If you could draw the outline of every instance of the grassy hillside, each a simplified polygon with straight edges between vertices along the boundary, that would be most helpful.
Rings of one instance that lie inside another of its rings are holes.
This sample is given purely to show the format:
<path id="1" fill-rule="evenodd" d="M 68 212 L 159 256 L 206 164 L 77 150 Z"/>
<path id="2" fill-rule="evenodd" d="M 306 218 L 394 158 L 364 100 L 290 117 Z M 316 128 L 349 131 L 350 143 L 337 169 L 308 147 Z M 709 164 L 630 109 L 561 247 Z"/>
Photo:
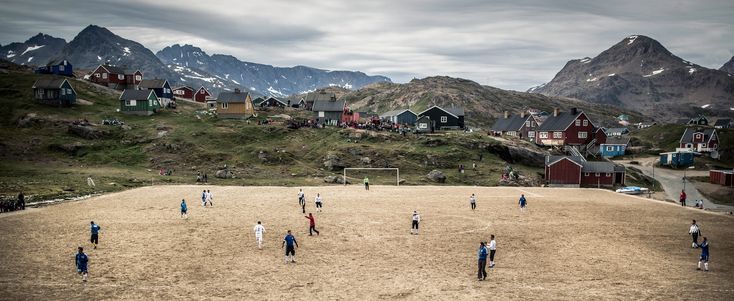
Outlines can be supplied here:
<path id="1" fill-rule="evenodd" d="M 323 163 L 327 156 L 336 156 L 340 166 L 359 167 L 398 167 L 406 184 L 428 183 L 425 175 L 434 168 L 444 171 L 448 178 L 446 184 L 495 185 L 505 162 L 480 147 L 498 142 L 481 134 L 450 133 L 440 137 L 412 136 L 403 137 L 395 133 L 377 132 L 362 132 L 332 128 L 322 129 L 288 129 L 281 124 L 263 126 L 236 120 L 223 120 L 198 114 L 202 108 L 198 103 L 180 102 L 177 110 L 167 110 L 150 117 L 124 115 L 117 112 L 119 92 L 96 86 L 80 80 L 71 80 L 81 103 L 67 109 L 38 104 L 33 101 L 31 87 L 39 75 L 12 72 L 0 76 L 0 105 L 5 109 L 0 112 L 0 157 L 0 191 L 5 195 L 14 195 L 20 190 L 39 199 L 79 195 L 99 191 L 112 191 L 154 183 L 194 183 L 197 171 L 207 172 L 210 183 L 238 185 L 320 185 L 325 176 L 341 174 L 340 168 L 330 172 Z M 95 125 L 89 127 L 101 138 L 86 139 L 69 131 L 72 121 L 86 119 Z M 459 163 L 469 167 L 481 152 L 484 158 L 477 170 L 461 175 L 455 170 Z M 234 173 L 235 179 L 215 179 L 214 172 L 225 165 Z M 103 118 L 116 118 L 125 121 L 125 127 L 100 125 Z M 296 115 L 308 114 L 285 108 L 285 111 L 261 112 L 260 117 L 282 113 Z M 515 166 L 527 175 L 534 176 L 542 167 Z M 158 176 L 158 168 L 174 169 L 173 176 Z M 374 184 L 395 179 L 388 174 L 373 179 Z M 86 185 L 86 178 L 90 176 L 96 181 L 96 190 Z"/>

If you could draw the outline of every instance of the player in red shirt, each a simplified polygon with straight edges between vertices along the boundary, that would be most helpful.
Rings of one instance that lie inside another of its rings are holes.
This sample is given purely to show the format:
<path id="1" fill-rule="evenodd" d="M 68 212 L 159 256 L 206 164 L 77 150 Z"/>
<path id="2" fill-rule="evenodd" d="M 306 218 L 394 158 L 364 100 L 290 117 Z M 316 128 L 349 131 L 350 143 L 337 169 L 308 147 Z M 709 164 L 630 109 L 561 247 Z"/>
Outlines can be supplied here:
<path id="1" fill-rule="evenodd" d="M 310 212 L 308 216 L 303 216 L 308 219 L 309 219 L 309 234 L 311 237 L 313 232 L 314 232 L 318 235 L 319 235 L 319 231 L 315 229 L 315 220 L 312 214 Z"/>

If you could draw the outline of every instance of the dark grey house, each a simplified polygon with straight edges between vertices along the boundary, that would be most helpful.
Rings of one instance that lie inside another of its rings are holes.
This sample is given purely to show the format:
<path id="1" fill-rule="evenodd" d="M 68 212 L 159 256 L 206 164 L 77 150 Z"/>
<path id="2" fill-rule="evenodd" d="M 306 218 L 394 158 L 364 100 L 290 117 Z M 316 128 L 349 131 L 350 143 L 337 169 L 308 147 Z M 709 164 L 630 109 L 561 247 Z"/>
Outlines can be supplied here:
<path id="1" fill-rule="evenodd" d="M 464 129 L 464 109 L 456 107 L 444 108 L 437 106 L 433 106 L 418 114 L 419 117 L 428 116 L 431 121 L 431 127 L 433 130 L 454 129 Z"/>
<path id="2" fill-rule="evenodd" d="M 346 102 L 343 100 L 337 100 L 334 98 L 330 98 L 328 99 L 316 99 L 313 104 L 312 110 L 317 124 L 336 125 L 340 123 L 342 116 L 346 107 Z"/>
<path id="3" fill-rule="evenodd" d="M 380 119 L 384 121 L 394 123 L 392 124 L 410 125 L 414 125 L 417 119 L 417 114 L 413 112 L 409 109 L 401 109 L 389 111 L 379 115 Z"/>

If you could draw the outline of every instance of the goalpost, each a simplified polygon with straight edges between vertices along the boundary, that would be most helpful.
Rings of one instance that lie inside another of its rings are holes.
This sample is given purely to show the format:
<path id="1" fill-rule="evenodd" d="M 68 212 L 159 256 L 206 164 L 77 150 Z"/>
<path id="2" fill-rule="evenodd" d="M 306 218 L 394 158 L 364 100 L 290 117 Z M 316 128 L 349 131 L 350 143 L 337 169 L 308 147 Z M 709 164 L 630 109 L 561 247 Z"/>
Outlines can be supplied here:
<path id="1" fill-rule="evenodd" d="M 386 170 L 391 171 L 395 171 L 396 173 L 396 185 L 399 186 L 400 178 L 399 172 L 399 168 L 344 168 L 343 171 L 343 180 L 345 187 L 347 184 L 347 171 L 350 170 L 382 170 L 382 171 Z"/>

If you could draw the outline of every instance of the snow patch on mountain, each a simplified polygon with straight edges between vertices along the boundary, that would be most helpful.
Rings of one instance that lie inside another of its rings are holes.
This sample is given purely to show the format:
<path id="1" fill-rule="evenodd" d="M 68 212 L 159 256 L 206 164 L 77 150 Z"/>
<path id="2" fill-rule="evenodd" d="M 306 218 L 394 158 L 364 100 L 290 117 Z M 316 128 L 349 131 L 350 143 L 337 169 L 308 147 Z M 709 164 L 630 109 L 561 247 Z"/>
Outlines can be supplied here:
<path id="1" fill-rule="evenodd" d="M 628 37 L 628 41 L 627 45 L 631 45 L 638 37 L 637 35 L 633 35 L 633 36 Z"/>
<path id="2" fill-rule="evenodd" d="M 35 46 L 31 46 L 27 47 L 27 48 L 21 55 L 21 56 L 30 51 L 33 51 L 41 48 L 45 46 L 46 45 L 37 45 Z"/>
<path id="3" fill-rule="evenodd" d="M 643 75 L 643 77 L 650 77 L 661 73 L 666 70 L 664 68 L 660 68 L 660 69 L 652 71 L 652 73 L 651 74 Z"/>

